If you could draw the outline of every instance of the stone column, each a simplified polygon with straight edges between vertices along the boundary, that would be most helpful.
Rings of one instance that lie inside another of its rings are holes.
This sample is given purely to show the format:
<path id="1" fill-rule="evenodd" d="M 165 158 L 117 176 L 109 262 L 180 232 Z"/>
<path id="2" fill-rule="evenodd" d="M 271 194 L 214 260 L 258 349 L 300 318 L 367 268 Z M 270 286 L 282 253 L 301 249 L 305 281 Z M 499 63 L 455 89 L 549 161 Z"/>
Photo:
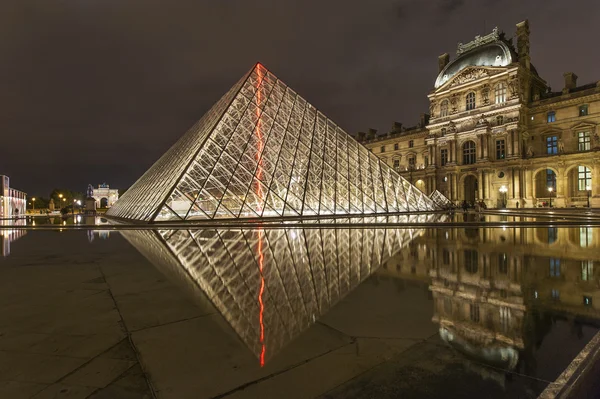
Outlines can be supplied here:
<path id="1" fill-rule="evenodd" d="M 490 139 L 489 141 L 490 136 L 489 133 L 484 135 L 484 155 L 483 153 L 484 158 L 488 159 L 489 157 L 489 147 Z"/>
<path id="2" fill-rule="evenodd" d="M 521 199 L 520 185 L 521 177 L 521 173 L 520 169 L 516 169 L 516 174 L 514 168 L 513 171 L 514 197 L 517 199 Z"/>
<path id="3" fill-rule="evenodd" d="M 484 188 L 483 173 L 484 172 L 480 171 L 478 173 L 478 196 L 480 200 L 483 200 L 484 198 Z"/>
<path id="4" fill-rule="evenodd" d="M 505 136 L 505 139 L 506 151 L 507 157 L 511 157 L 513 154 L 513 147 L 512 136 L 511 132 L 507 132 L 509 133 Z"/>

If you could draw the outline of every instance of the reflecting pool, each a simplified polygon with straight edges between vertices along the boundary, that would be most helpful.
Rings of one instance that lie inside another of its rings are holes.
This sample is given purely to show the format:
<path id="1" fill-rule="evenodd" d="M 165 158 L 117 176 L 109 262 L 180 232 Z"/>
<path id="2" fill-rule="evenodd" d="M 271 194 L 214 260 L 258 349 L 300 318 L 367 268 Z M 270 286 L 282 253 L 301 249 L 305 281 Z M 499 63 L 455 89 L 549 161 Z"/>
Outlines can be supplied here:
<path id="1" fill-rule="evenodd" d="M 59 393 L 85 397 L 150 397 L 152 390 L 158 398 L 266 397 L 309 398 L 482 397 L 536 397 L 558 376 L 600 328 L 600 228 L 585 226 L 524 226 L 488 227 L 484 225 L 388 228 L 365 225 L 307 225 L 217 228 L 111 229 L 94 220 L 91 229 L 19 230 L 17 225 L 0 231 L 11 248 L 0 257 L 0 378 L 0 397 L 41 397 Z"/>

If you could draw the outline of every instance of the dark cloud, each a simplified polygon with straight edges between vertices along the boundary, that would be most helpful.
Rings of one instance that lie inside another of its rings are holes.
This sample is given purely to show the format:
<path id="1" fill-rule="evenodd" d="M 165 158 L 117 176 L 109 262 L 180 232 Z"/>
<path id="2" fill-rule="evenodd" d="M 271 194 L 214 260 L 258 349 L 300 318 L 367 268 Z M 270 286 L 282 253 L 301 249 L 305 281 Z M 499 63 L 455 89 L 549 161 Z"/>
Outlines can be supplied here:
<path id="1" fill-rule="evenodd" d="M 0 173 L 9 174 L 15 186 L 40 196 L 56 186 L 84 190 L 88 183 L 106 182 L 117 187 L 127 187 L 191 126 L 229 87 L 258 60 L 349 132 L 375 127 L 384 132 L 395 119 L 408 125 L 417 123 L 419 114 L 428 110 L 427 97 L 437 73 L 437 55 L 446 52 L 453 54 L 457 42 L 465 42 L 498 26 L 512 36 L 517 22 L 530 18 L 532 61 L 553 87 L 562 87 L 562 73 L 573 69 L 583 83 L 598 79 L 599 52 L 590 51 L 588 41 L 579 38 L 594 37 L 595 20 L 600 4 L 587 3 L 585 13 L 572 13 L 573 4 L 555 1 L 505 1 L 453 0 L 433 3 L 415 0 L 319 1 L 232 0 L 216 2 L 184 0 L 169 3 L 157 0 L 65 0 L 61 2 L 6 0 L 0 15 L 0 123 L 1 132 Z"/>

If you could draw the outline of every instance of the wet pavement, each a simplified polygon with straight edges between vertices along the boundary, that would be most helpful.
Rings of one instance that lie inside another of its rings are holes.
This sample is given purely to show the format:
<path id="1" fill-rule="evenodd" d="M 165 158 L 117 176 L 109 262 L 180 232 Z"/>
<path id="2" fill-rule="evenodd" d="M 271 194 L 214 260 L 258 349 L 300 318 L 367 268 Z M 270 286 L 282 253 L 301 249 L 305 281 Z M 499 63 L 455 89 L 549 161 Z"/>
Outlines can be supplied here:
<path id="1" fill-rule="evenodd" d="M 15 398 L 283 398 L 406 398 L 470 397 L 535 398 L 557 378 L 600 328 L 600 229 L 593 227 L 496 227 L 474 226 L 455 228 L 439 225 L 436 229 L 415 228 L 330 227 L 204 228 L 114 231 L 98 226 L 88 230 L 2 230 L 3 250 L 0 269 L 0 397 Z"/>

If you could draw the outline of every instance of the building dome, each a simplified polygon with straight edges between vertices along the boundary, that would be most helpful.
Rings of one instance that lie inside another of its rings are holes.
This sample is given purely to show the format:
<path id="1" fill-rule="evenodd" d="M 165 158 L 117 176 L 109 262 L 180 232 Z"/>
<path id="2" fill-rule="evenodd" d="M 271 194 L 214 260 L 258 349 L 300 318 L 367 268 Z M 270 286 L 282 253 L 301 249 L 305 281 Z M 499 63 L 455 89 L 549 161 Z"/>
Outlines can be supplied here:
<path id="1" fill-rule="evenodd" d="M 462 54 L 456 59 L 448 64 L 440 73 L 437 78 L 435 84 L 435 88 L 437 89 L 466 67 L 473 66 L 480 66 L 499 67 L 506 66 L 512 63 L 513 58 L 509 47 L 502 41 L 495 42 L 479 46 Z"/>

